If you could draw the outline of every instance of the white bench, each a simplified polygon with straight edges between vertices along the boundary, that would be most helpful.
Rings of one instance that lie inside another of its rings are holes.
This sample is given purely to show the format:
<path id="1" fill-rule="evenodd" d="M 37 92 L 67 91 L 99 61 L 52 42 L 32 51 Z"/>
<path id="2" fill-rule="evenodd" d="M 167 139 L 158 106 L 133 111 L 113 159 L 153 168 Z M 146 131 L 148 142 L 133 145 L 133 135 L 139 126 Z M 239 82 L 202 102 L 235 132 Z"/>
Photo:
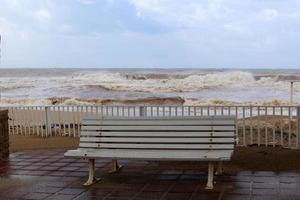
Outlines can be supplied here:
<path id="1" fill-rule="evenodd" d="M 236 140 L 236 118 L 232 116 L 224 116 L 202 117 L 195 116 L 195 117 L 163 117 L 158 118 L 150 117 L 134 117 L 118 118 L 114 117 L 106 118 L 88 118 L 83 120 L 82 123 L 79 148 L 75 150 L 70 150 L 65 153 L 65 157 L 81 157 L 89 160 L 89 176 L 88 181 L 83 185 L 90 185 L 99 180 L 94 177 L 94 158 L 108 158 L 113 160 L 112 171 L 114 172 L 119 169 L 117 159 L 133 159 L 156 160 L 175 160 L 198 161 L 208 161 L 208 176 L 207 189 L 213 189 L 214 162 L 218 162 L 217 173 L 222 173 L 222 161 L 229 161 L 233 152 Z"/>

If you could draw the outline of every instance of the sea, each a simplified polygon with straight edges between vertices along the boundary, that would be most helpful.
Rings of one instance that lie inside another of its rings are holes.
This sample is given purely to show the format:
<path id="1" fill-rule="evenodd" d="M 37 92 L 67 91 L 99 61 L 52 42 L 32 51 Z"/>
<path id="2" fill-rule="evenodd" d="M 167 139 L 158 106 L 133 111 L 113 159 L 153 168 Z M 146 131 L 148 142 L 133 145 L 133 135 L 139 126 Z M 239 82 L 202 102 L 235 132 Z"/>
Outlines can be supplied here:
<path id="1" fill-rule="evenodd" d="M 32 106 L 49 105 L 289 105 L 290 101 L 290 80 L 295 81 L 293 87 L 294 91 L 293 102 L 300 105 L 300 81 L 300 69 L 215 69 L 211 68 L 205 69 L 171 68 L 173 69 L 144 68 L 132 69 L 128 68 L 100 69 L 78 68 L 74 69 L 64 68 L 49 68 L 45 69 L 31 68 L 22 68 L 10 69 L 0 68 L 0 106 L 19 106 L 28 105 Z"/>

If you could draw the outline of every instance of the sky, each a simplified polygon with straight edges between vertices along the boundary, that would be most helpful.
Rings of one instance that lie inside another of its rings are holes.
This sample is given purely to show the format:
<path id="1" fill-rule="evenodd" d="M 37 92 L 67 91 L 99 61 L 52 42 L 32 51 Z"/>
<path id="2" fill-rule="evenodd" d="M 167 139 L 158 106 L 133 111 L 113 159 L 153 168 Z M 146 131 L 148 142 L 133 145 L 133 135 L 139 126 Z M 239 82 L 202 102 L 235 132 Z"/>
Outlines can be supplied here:
<path id="1" fill-rule="evenodd" d="M 212 67 L 223 68 L 300 68 L 300 0 L 0 0 L 0 33 L 2 37 L 0 67 L 102 67 L 106 68 L 115 67 L 132 67 L 189 68 L 193 67 L 202 68 Z"/>

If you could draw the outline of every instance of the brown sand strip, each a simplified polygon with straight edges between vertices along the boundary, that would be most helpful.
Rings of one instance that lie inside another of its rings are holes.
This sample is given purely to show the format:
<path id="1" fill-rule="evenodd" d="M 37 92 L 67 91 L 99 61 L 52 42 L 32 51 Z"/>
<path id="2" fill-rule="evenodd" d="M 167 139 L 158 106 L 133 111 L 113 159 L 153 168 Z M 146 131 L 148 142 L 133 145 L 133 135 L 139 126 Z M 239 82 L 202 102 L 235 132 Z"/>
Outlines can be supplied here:
<path id="1" fill-rule="evenodd" d="M 58 136 L 54 137 L 44 138 L 33 136 L 29 136 L 11 135 L 10 138 L 10 152 L 22 151 L 23 150 L 44 149 L 65 148 L 77 148 L 79 144 L 79 138 L 69 137 L 64 137 Z"/>

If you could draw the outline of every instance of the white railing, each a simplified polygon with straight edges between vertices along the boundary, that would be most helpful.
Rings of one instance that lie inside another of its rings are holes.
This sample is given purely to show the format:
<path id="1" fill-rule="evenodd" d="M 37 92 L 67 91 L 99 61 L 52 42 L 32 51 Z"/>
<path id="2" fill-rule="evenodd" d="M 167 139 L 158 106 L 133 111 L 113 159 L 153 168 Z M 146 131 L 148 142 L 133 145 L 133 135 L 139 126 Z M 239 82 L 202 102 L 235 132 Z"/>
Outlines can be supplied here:
<path id="1" fill-rule="evenodd" d="M 19 107 L 1 107 L 0 109 L 8 109 L 10 120 L 10 134 L 29 135 L 33 135 L 45 137 L 50 136 L 67 136 L 78 137 L 80 134 L 80 123 L 83 118 L 89 116 L 116 116 L 131 117 L 144 116 L 151 117 L 162 116 L 166 117 L 173 116 L 204 116 L 227 115 L 233 115 L 237 116 L 237 134 L 239 138 L 239 145 L 244 146 L 251 145 L 280 146 L 292 148 L 297 148 L 300 143 L 299 132 L 300 117 L 300 107 L 292 106 L 23 106 Z"/>

